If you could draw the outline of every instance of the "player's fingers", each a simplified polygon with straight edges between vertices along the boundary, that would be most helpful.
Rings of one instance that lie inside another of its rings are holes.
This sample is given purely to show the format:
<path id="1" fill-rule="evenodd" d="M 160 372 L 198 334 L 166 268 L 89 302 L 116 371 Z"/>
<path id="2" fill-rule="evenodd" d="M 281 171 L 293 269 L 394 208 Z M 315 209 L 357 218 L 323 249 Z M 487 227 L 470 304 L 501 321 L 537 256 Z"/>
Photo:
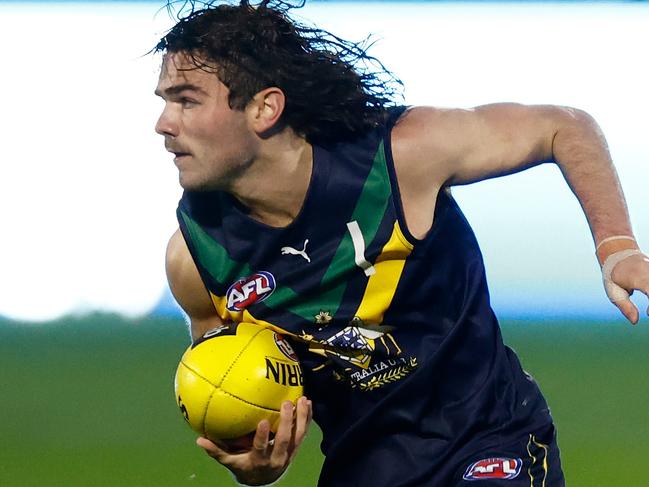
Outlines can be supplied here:
<path id="1" fill-rule="evenodd" d="M 637 290 L 644 294 L 648 299 L 649 297 L 649 279 L 647 279 L 647 281 L 637 286 L 636 289 Z M 647 309 L 647 315 L 649 315 L 649 306 Z"/>
<path id="2" fill-rule="evenodd" d="M 613 302 L 626 318 L 634 325 L 638 322 L 639 318 L 639 312 L 636 306 L 627 298 Z"/>
<path id="3" fill-rule="evenodd" d="M 305 397 L 301 397 L 297 403 L 295 424 L 293 441 L 291 446 L 290 459 L 293 459 L 305 437 L 312 419 L 312 402 Z"/>
<path id="4" fill-rule="evenodd" d="M 292 440 L 293 431 L 294 405 L 289 401 L 284 401 L 281 406 L 279 426 L 275 435 L 273 449 L 271 455 L 271 464 L 276 467 L 286 464 L 289 457 L 289 450 Z"/>
<path id="5" fill-rule="evenodd" d="M 647 298 L 649 298 L 649 283 L 639 290 L 643 293 L 644 293 Z M 646 312 L 649 317 L 649 307 L 648 307 Z"/>
<path id="6" fill-rule="evenodd" d="M 222 463 L 226 460 L 229 455 L 228 453 L 213 442 L 208 439 L 204 437 L 197 437 L 196 443 L 199 447 L 203 448 L 210 457 L 214 458 L 218 461 Z"/>
<path id="7" fill-rule="evenodd" d="M 252 453 L 262 456 L 267 456 L 268 454 L 270 443 L 270 424 L 268 420 L 264 419 L 258 424 L 252 444 Z"/>
<path id="8" fill-rule="evenodd" d="M 637 290 L 641 291 L 648 299 L 649 297 L 649 257 L 645 255 L 643 258 L 643 262 L 645 265 L 645 272 L 643 272 L 642 276 L 638 279 L 639 283 Z M 647 309 L 647 315 L 649 315 L 649 306 Z"/>
<path id="9" fill-rule="evenodd" d="M 294 439 L 296 447 L 300 445 L 304 437 L 305 437 L 311 420 L 312 414 L 311 402 L 305 397 L 301 397 L 298 401 L 297 406 Z"/>

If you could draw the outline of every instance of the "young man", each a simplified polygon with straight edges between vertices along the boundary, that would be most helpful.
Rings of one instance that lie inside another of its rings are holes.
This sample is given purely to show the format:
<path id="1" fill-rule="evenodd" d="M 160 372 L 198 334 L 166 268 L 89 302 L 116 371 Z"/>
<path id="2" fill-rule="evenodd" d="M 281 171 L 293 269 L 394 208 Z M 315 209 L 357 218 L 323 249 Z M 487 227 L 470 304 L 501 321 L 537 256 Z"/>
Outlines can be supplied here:
<path id="1" fill-rule="evenodd" d="M 602 134 L 593 119 L 582 111 L 565 107 L 495 104 L 468 110 L 392 107 L 390 85 L 383 82 L 385 72 L 362 71 L 357 65 L 370 59 L 360 47 L 290 20 L 283 7 L 237 5 L 218 5 L 195 11 L 180 20 L 156 47 L 164 56 L 157 92 L 166 102 L 156 127 L 178 167 L 184 194 L 178 209 L 180 230 L 171 237 L 167 257 L 168 277 L 173 294 L 189 316 L 194 340 L 221 322 L 251 321 L 269 326 L 292 338 L 304 369 L 307 398 L 283 405 L 278 432 L 271 441 L 268 421 L 260 422 L 249 450 L 239 453 L 200 437 L 197 443 L 246 485 L 261 485 L 274 481 L 284 472 L 300 446 L 313 414 L 323 432 L 324 464 L 319 485 L 340 487 L 459 486 L 481 479 L 488 485 L 564 486 L 552 418 L 536 383 L 522 369 L 514 353 L 504 345 L 490 305 L 481 256 L 473 234 L 447 188 L 508 174 L 545 162 L 557 163 L 584 210 L 596 245 L 607 295 L 633 324 L 640 316 L 627 294 L 635 289 L 649 294 L 649 260 L 635 243 L 622 192 Z"/>

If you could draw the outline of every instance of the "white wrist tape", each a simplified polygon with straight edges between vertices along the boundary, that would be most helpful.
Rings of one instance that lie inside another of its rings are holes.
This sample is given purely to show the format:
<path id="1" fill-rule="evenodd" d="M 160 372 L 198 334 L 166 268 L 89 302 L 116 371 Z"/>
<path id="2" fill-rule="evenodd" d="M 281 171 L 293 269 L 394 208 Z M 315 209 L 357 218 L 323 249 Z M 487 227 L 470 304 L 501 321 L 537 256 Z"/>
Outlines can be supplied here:
<path id="1" fill-rule="evenodd" d="M 629 240 L 635 242 L 635 238 L 630 236 L 622 235 L 618 235 L 616 236 L 612 236 L 604 239 L 599 242 L 596 247 L 596 250 L 599 250 L 601 246 L 609 242 L 617 240 Z"/>
<path id="2" fill-rule="evenodd" d="M 603 281 L 606 293 L 612 303 L 616 303 L 614 302 L 625 300 L 629 298 L 629 293 L 620 286 L 614 283 L 611 279 L 612 272 L 615 266 L 622 261 L 634 255 L 642 255 L 642 251 L 635 249 L 629 249 L 613 253 L 607 257 L 602 266 Z"/>

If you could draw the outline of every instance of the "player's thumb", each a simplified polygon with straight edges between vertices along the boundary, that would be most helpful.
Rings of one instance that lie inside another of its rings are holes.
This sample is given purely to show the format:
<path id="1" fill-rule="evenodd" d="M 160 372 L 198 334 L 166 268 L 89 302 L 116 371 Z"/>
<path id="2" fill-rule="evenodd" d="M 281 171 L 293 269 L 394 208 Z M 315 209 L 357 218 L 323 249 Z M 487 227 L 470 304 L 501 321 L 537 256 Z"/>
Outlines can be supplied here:
<path id="1" fill-rule="evenodd" d="M 626 318 L 634 325 L 638 322 L 639 318 L 639 313 L 638 309 L 630 299 L 627 298 L 615 301 L 614 303 Z"/>
<path id="2" fill-rule="evenodd" d="M 612 278 L 614 268 L 623 260 L 634 254 L 626 255 L 627 251 L 622 251 L 609 257 L 602 266 L 603 282 L 606 293 L 610 301 L 617 306 L 622 313 L 632 324 L 636 324 L 639 319 L 639 312 L 636 306 L 630 301 L 629 297 L 633 292 L 633 288 L 625 288 L 616 282 L 620 278 L 618 277 L 615 282 Z"/>
<path id="3" fill-rule="evenodd" d="M 210 440 L 204 437 L 198 437 L 196 440 L 196 444 L 200 447 L 204 449 L 207 454 L 211 457 L 217 459 L 219 462 L 227 453 Z"/>

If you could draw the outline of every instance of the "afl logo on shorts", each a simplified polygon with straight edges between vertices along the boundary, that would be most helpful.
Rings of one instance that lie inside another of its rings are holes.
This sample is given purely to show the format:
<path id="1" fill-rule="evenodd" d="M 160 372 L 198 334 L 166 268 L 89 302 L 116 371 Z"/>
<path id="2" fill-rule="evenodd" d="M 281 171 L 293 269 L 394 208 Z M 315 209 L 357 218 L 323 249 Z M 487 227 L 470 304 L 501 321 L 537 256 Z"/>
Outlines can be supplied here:
<path id="1" fill-rule="evenodd" d="M 253 304 L 262 301 L 272 294 L 275 288 L 276 284 L 274 276 L 270 273 L 265 271 L 260 271 L 252 275 L 241 279 L 232 284 L 226 293 L 227 305 L 227 309 L 231 311 L 241 311 Z"/>
<path id="2" fill-rule="evenodd" d="M 495 457 L 481 460 L 470 465 L 464 474 L 463 479 L 468 481 L 492 479 L 501 479 L 508 480 L 516 478 L 519 474 L 522 466 L 522 459 L 516 459 Z"/>
<path id="3" fill-rule="evenodd" d="M 288 358 L 293 361 L 297 362 L 298 358 L 291 346 L 281 335 L 274 333 L 274 338 L 276 345 L 281 352 Z"/>

